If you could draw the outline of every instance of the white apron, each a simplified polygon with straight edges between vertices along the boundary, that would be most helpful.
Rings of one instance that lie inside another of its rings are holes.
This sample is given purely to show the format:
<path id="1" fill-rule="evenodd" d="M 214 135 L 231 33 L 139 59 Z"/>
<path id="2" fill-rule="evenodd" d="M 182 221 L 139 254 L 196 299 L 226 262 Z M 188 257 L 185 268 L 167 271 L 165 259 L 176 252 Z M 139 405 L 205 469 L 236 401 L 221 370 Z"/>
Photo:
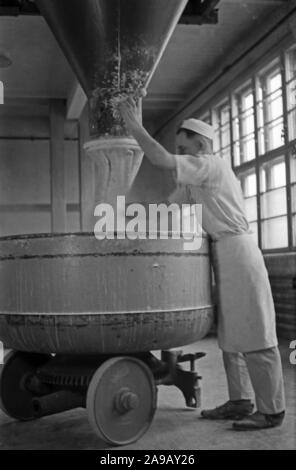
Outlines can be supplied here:
<path id="1" fill-rule="evenodd" d="M 176 190 L 171 196 L 170 201 L 181 204 L 186 202 L 202 204 L 202 225 L 213 241 L 212 246 L 212 256 L 218 291 L 218 339 L 220 348 L 226 352 L 248 352 L 261 350 L 277 346 L 277 340 L 275 326 L 275 311 L 268 276 L 263 257 L 250 232 L 244 209 L 244 201 L 241 187 L 235 175 L 228 164 L 218 156 L 208 155 L 193 156 L 187 155 L 175 156 L 176 166 L 176 181 L 179 185 Z"/>
<path id="2" fill-rule="evenodd" d="M 263 257 L 251 234 L 246 233 L 234 236 L 228 236 L 212 244 L 212 256 L 218 292 L 218 342 L 221 349 L 227 352 L 248 352 L 261 350 L 277 346 L 274 305 L 268 276 Z"/>

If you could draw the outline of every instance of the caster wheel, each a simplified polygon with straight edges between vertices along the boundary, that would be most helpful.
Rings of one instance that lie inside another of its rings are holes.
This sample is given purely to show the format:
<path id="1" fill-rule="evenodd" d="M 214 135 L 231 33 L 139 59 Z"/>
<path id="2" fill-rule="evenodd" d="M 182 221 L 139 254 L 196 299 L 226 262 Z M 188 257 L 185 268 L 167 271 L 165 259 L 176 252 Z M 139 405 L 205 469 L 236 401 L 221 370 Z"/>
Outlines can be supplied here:
<path id="1" fill-rule="evenodd" d="M 12 351 L 6 356 L 4 364 L 0 368 L 0 409 L 6 414 L 11 417 L 21 421 L 28 421 L 34 419 L 32 400 L 34 396 L 29 390 L 27 390 L 25 385 L 28 378 L 35 373 L 36 369 L 48 360 L 48 356 L 39 354 Z"/>
<path id="2" fill-rule="evenodd" d="M 99 438 L 112 445 L 126 445 L 136 441 L 147 431 L 152 421 L 156 408 L 157 393 L 153 375 L 149 368 L 140 360 L 130 357 L 119 357 L 110 359 L 103 363 L 95 373 L 90 383 L 87 394 L 87 410 L 90 423 L 95 431 Z"/>

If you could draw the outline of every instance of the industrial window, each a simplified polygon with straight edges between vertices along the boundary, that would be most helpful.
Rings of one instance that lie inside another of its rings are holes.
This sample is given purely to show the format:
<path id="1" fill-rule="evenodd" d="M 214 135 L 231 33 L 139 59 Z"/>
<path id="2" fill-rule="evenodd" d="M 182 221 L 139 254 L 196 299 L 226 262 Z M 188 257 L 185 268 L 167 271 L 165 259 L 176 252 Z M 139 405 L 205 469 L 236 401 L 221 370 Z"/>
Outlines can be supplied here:
<path id="1" fill-rule="evenodd" d="M 287 51 L 285 56 L 286 72 L 287 101 L 288 133 L 288 137 L 290 141 L 296 139 L 296 45 L 295 45 Z"/>
<path id="2" fill-rule="evenodd" d="M 249 74 L 241 84 L 236 81 L 235 86 L 222 96 L 218 102 L 208 103 L 210 109 L 215 132 L 214 152 L 232 164 L 235 172 L 241 183 L 248 220 L 261 249 L 267 251 L 296 249 L 296 43 L 277 51 L 277 55 L 262 67 Z"/>
<path id="3" fill-rule="evenodd" d="M 257 76 L 257 101 L 258 123 L 258 132 L 259 154 L 261 155 L 267 152 L 282 146 L 284 143 L 284 130 L 282 76 L 280 66 L 277 60 L 267 71 L 265 70 Z"/>
<path id="4" fill-rule="evenodd" d="M 214 153 L 218 154 L 230 164 L 231 164 L 231 122 L 230 105 L 228 100 L 221 104 L 216 107 L 213 112 L 213 122 L 215 134 L 214 145 Z"/>
<path id="5" fill-rule="evenodd" d="M 245 162 L 255 159 L 256 154 L 255 149 L 255 132 L 254 109 L 254 102 L 253 91 L 249 84 L 249 86 L 241 91 L 234 94 L 233 105 L 233 137 L 234 165 L 237 166 Z"/>
<path id="6" fill-rule="evenodd" d="M 291 181 L 291 204 L 292 218 L 293 246 L 296 247 L 296 148 L 294 148 L 290 155 Z"/>
<path id="7" fill-rule="evenodd" d="M 262 238 L 262 249 L 271 249 L 285 247 L 288 245 L 287 207 L 286 180 L 286 166 L 284 157 L 279 157 L 281 158 L 265 163 L 260 169 L 260 187 Z"/>

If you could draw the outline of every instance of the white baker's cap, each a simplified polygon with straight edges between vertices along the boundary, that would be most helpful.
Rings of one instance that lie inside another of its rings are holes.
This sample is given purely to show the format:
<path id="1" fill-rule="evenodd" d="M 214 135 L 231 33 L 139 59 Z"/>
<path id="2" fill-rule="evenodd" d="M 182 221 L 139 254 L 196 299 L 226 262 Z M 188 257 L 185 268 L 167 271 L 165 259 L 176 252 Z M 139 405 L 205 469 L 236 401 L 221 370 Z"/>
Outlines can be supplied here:
<path id="1" fill-rule="evenodd" d="M 214 131 L 213 126 L 210 125 L 202 121 L 197 119 L 192 118 L 186 120 L 181 124 L 180 129 L 184 129 L 189 130 L 196 133 L 208 138 L 208 139 L 213 140 L 214 138 Z"/>

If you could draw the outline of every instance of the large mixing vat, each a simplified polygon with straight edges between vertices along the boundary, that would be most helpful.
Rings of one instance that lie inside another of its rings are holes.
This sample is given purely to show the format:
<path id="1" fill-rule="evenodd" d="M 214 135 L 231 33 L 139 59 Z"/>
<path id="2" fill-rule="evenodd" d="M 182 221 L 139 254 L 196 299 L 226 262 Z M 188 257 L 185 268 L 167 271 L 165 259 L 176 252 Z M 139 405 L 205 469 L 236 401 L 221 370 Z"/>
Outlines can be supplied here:
<path id="1" fill-rule="evenodd" d="M 78 407 L 86 407 L 91 425 L 100 438 L 110 444 L 128 444 L 140 438 L 150 426 L 156 409 L 156 385 L 175 385 L 183 393 L 187 406 L 196 407 L 200 405 L 199 374 L 195 371 L 194 363 L 203 353 L 183 355 L 180 351 L 165 350 L 194 342 L 206 335 L 212 323 L 213 311 L 211 300 L 211 274 L 207 239 L 203 238 L 199 251 L 185 251 L 183 239 L 130 240 L 120 239 L 114 233 L 114 239 L 97 240 L 92 233 L 57 235 L 36 235 L 0 238 L 0 338 L 6 346 L 17 351 L 9 354 L 0 370 L 0 408 L 8 415 L 19 420 L 29 420 Z M 149 351 L 163 349 L 160 361 Z M 190 371 L 182 369 L 178 363 L 190 361 Z"/>
<path id="2" fill-rule="evenodd" d="M 65 235 L 38 235 L 4 238 L 0 239 L 0 337 L 6 346 L 17 350 L 44 353 L 97 354 L 108 353 L 117 354 L 173 348 L 194 342 L 206 335 L 211 325 L 213 313 L 211 294 L 210 264 L 207 239 L 203 239 L 202 249 L 195 251 L 184 251 L 184 239 L 154 240 L 117 240 L 96 240 L 93 234 L 82 233 Z"/>

